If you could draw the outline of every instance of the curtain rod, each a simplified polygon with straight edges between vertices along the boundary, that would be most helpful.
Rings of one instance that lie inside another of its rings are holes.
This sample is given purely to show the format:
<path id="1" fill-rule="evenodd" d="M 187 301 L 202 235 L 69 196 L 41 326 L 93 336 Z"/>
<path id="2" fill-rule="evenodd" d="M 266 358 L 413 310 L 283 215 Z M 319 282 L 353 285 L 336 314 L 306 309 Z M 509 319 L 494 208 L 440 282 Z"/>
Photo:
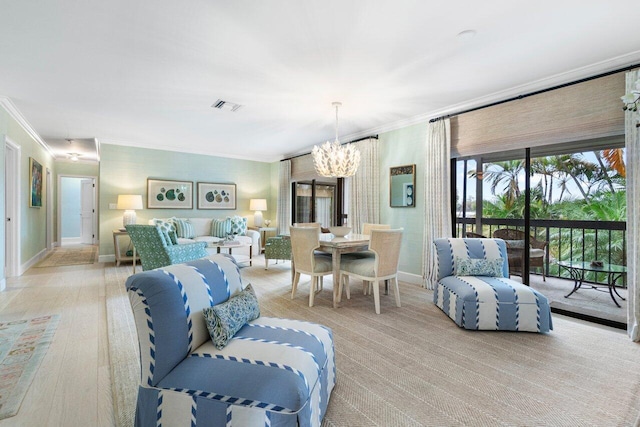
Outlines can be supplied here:
<path id="1" fill-rule="evenodd" d="M 566 83 L 524 94 L 516 96 L 503 100 L 457 112 L 430 119 L 428 123 L 431 123 L 448 118 L 479 110 L 486 108 L 521 99 L 535 95 L 559 89 L 581 83 L 599 78 L 618 73 L 624 71 L 628 71 L 640 67 L 639 63 L 593 76 Z"/>
<path id="2" fill-rule="evenodd" d="M 349 144 L 358 142 L 363 140 L 370 139 L 378 139 L 378 135 L 370 135 L 372 136 L 367 136 L 343 143 L 341 145 Z M 282 161 L 291 160 L 295 158 L 301 157 L 312 153 L 309 152 L 307 153 L 300 154 L 286 158 L 279 160 Z"/>

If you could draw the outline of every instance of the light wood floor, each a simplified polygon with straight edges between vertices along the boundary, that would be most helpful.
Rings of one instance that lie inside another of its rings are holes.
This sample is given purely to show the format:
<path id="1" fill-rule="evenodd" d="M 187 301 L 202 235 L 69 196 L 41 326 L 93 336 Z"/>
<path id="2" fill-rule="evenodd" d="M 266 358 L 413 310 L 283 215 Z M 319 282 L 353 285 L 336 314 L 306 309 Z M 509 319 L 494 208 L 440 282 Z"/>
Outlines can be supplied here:
<path id="1" fill-rule="evenodd" d="M 0 319 L 7 320 L 30 318 L 48 314 L 57 314 L 61 316 L 54 338 L 30 386 L 17 415 L 0 421 L 0 427 L 9 426 L 114 426 L 107 337 L 105 301 L 104 263 L 53 268 L 32 268 L 20 277 L 7 279 L 7 289 L 0 293 Z"/>

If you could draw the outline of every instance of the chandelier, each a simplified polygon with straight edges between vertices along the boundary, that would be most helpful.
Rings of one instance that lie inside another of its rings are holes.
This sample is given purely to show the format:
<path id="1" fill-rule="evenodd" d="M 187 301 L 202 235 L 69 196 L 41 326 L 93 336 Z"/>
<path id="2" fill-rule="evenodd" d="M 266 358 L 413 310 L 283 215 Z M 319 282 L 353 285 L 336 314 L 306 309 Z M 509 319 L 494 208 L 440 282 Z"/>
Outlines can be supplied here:
<path id="1" fill-rule="evenodd" d="M 623 110 L 633 112 L 637 112 L 640 102 L 640 78 L 633 83 L 633 87 L 630 92 L 621 97 L 621 99 L 624 105 Z M 636 127 L 640 127 L 640 123 L 636 123 Z"/>
<path id="2" fill-rule="evenodd" d="M 353 176 L 356 172 L 360 162 L 360 151 L 352 144 L 341 145 L 338 139 L 338 109 L 342 104 L 339 102 L 333 102 L 332 105 L 335 106 L 336 112 L 335 139 L 332 143 L 328 141 L 319 146 L 314 146 L 312 153 L 313 162 L 317 173 L 321 176 L 339 178 Z"/>

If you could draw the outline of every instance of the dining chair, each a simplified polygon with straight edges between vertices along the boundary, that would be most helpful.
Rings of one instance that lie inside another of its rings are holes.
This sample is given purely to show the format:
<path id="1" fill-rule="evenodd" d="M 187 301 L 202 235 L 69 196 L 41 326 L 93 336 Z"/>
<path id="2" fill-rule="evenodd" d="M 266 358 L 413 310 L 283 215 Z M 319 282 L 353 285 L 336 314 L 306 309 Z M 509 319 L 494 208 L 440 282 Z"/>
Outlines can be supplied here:
<path id="1" fill-rule="evenodd" d="M 389 229 L 392 227 L 388 224 L 384 224 L 368 223 L 364 223 L 363 225 L 362 234 L 366 235 L 370 235 L 370 231 L 374 229 Z"/>
<path id="2" fill-rule="evenodd" d="M 373 289 L 375 309 L 376 313 L 380 315 L 380 296 L 379 285 L 380 281 L 393 280 L 396 303 L 397 307 L 401 306 L 397 277 L 399 258 L 403 229 L 375 229 L 371 230 L 371 236 L 369 248 L 374 254 L 374 258 L 343 258 L 341 261 L 341 267 L 338 294 L 338 302 L 340 302 L 343 286 L 346 288 L 347 298 L 350 298 L 349 285 L 349 277 L 360 279 L 373 285 Z"/>
<path id="3" fill-rule="evenodd" d="M 309 275 L 311 278 L 311 285 L 309 297 L 309 306 L 313 307 L 315 294 L 319 293 L 323 288 L 323 276 L 332 274 L 332 258 L 314 252 L 320 247 L 319 238 L 320 228 L 315 226 L 309 227 L 296 227 L 292 226 L 290 229 L 290 235 L 292 254 L 292 266 L 294 273 L 291 298 L 294 299 L 301 274 Z"/>
<path id="4" fill-rule="evenodd" d="M 374 254 L 370 249 L 365 251 L 361 251 L 345 254 L 342 255 L 341 261 L 347 259 L 374 258 Z M 392 227 L 388 224 L 366 223 L 363 224 L 362 235 L 370 235 L 372 229 L 389 229 Z M 363 293 L 367 295 L 369 287 L 369 283 L 363 281 Z M 385 281 L 385 295 L 389 294 L 388 293 L 388 281 Z M 351 298 L 348 286 L 346 289 L 348 298 Z"/>

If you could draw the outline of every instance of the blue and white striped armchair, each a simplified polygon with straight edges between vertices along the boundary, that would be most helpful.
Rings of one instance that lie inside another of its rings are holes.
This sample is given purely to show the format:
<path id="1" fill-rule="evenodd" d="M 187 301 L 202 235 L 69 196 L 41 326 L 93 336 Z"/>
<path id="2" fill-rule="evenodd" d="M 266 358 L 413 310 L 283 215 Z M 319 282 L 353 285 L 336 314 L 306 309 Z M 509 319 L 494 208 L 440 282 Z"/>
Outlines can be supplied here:
<path id="1" fill-rule="evenodd" d="M 552 330 L 552 321 L 549 303 L 546 297 L 530 287 L 509 278 L 508 258 L 505 243 L 502 239 L 469 238 L 444 238 L 435 240 L 438 274 L 433 300 L 435 304 L 449 316 L 457 325 L 466 329 L 547 332 Z"/>

